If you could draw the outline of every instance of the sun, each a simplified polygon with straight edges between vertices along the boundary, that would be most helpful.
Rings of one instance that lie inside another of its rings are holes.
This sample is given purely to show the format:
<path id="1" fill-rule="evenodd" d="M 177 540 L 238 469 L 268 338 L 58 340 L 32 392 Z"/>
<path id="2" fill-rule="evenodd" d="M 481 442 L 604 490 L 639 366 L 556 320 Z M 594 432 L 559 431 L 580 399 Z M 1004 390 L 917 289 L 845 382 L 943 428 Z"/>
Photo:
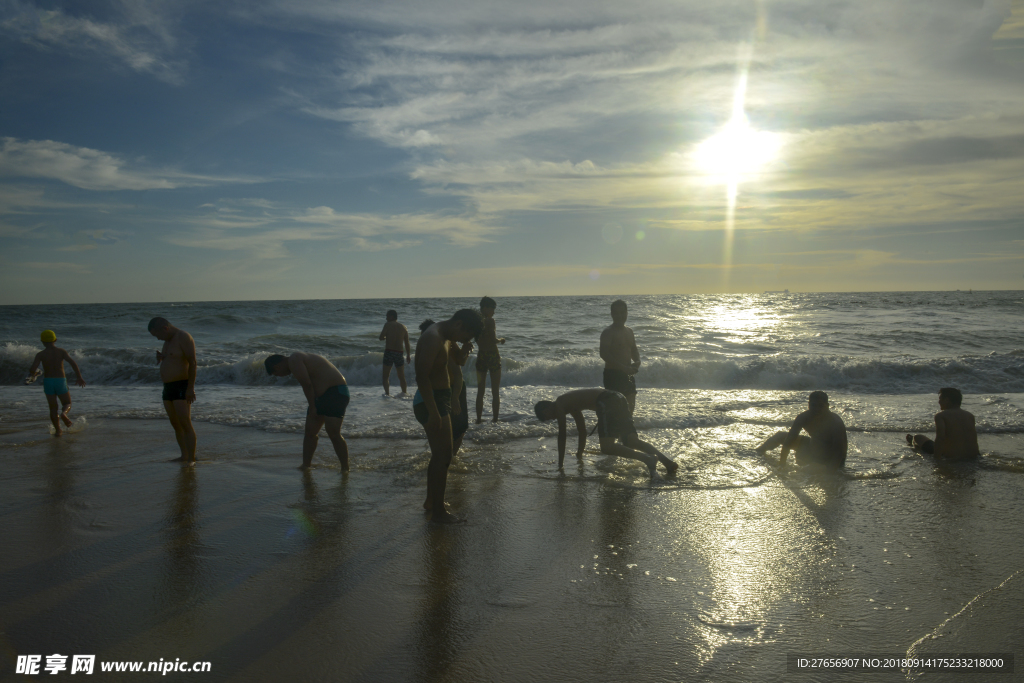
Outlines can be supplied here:
<path id="1" fill-rule="evenodd" d="M 730 185 L 759 173 L 771 162 L 777 158 L 781 145 L 781 140 L 777 134 L 765 131 L 758 131 L 751 126 L 743 113 L 734 115 L 726 125 L 716 134 L 697 145 L 692 154 L 698 169 L 706 175 L 722 179 Z"/>

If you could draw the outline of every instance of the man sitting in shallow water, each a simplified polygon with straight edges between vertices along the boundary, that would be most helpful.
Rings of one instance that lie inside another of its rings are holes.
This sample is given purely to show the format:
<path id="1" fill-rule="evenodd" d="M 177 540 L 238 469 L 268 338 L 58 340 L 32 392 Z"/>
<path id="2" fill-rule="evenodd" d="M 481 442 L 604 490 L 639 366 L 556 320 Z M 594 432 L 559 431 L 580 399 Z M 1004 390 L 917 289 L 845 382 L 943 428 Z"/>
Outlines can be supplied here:
<path id="1" fill-rule="evenodd" d="M 940 412 L 934 416 L 936 427 L 936 436 L 934 442 L 922 434 L 906 435 L 907 442 L 916 449 L 927 454 L 931 454 L 941 459 L 970 459 L 980 457 L 974 415 L 960 408 L 962 401 L 962 394 L 958 389 L 946 387 L 939 390 L 939 399 Z"/>
<path id="2" fill-rule="evenodd" d="M 633 422 L 629 405 L 625 396 L 619 392 L 595 388 L 575 390 L 562 395 L 554 401 L 540 401 L 535 406 L 535 414 L 540 421 L 557 419 L 559 427 L 558 438 L 558 467 L 562 470 L 567 438 L 566 414 L 571 414 L 575 421 L 579 437 L 577 457 L 582 458 L 587 438 L 586 424 L 582 410 L 594 410 L 597 416 L 601 453 L 640 460 L 648 466 L 652 480 L 658 477 L 656 466 L 660 460 L 669 476 L 674 475 L 679 466 L 659 451 L 651 444 L 640 440 Z"/>
<path id="3" fill-rule="evenodd" d="M 779 464 L 784 466 L 790 449 L 795 451 L 797 464 L 803 465 L 815 463 L 831 469 L 837 469 L 844 466 L 847 454 L 848 446 L 845 424 L 839 416 L 830 411 L 827 393 L 820 391 L 814 391 L 809 395 L 808 410 L 797 416 L 789 432 L 778 432 L 756 449 L 761 455 L 782 445 Z M 800 435 L 801 430 L 806 431 L 810 436 Z"/>
<path id="4" fill-rule="evenodd" d="M 341 372 L 329 361 L 321 355 L 297 352 L 287 357 L 279 354 L 272 355 L 264 361 L 267 374 L 279 377 L 293 375 L 301 386 L 309 405 L 306 416 L 303 444 L 303 463 L 299 469 L 309 469 L 318 441 L 319 430 L 323 427 L 331 441 L 343 471 L 349 471 L 348 450 L 347 444 L 340 432 L 350 397 L 346 381 Z"/>

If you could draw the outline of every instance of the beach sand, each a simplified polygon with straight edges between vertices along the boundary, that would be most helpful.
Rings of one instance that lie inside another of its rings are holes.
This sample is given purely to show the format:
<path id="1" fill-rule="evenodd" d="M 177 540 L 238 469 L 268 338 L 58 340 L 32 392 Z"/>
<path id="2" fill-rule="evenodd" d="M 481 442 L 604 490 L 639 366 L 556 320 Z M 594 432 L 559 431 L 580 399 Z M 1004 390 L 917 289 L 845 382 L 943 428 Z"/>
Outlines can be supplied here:
<path id="1" fill-rule="evenodd" d="M 41 425 L 0 433 L 0 626 L 0 680 L 13 682 L 16 655 L 95 654 L 98 661 L 209 661 L 210 673 L 170 673 L 166 680 L 269 681 L 449 681 L 906 680 L 904 673 L 788 674 L 786 656 L 889 655 L 964 652 L 1021 652 L 1024 550 L 1019 543 L 1023 476 L 1009 468 L 984 463 L 941 467 L 894 442 L 894 434 L 851 433 L 851 459 L 879 459 L 879 470 L 867 478 L 777 476 L 751 451 L 732 453 L 736 482 L 724 471 L 706 488 L 700 456 L 722 433 L 674 451 L 686 469 L 677 484 L 647 486 L 642 468 L 588 453 L 580 463 L 570 454 L 563 475 L 554 470 L 554 438 L 474 446 L 452 466 L 448 499 L 467 524 L 449 528 L 427 523 L 422 510 L 427 455 L 424 441 L 352 439 L 353 470 L 344 476 L 323 438 L 313 471 L 299 472 L 301 436 L 198 423 L 201 462 L 193 469 L 166 462 L 177 455 L 170 427 L 163 421 L 109 419 L 57 440 Z M 986 435 L 982 450 L 1020 453 L 1021 435 Z M 959 673 L 925 673 L 923 680 L 963 680 Z M 140 675 L 99 673 L 97 680 L 135 680 Z M 1019 672 L 988 680 L 1023 680 Z"/>

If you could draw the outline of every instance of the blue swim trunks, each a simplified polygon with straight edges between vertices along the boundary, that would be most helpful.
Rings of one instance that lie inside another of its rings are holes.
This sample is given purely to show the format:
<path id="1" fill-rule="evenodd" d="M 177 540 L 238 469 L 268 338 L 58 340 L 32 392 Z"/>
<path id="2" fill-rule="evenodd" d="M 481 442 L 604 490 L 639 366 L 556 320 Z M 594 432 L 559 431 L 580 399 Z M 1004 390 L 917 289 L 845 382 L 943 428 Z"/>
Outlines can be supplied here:
<path id="1" fill-rule="evenodd" d="M 66 378 L 61 376 L 60 378 L 44 378 L 43 386 L 45 395 L 60 395 L 67 394 L 69 391 Z"/>
<path id="2" fill-rule="evenodd" d="M 329 388 L 322 394 L 316 398 L 314 404 L 318 415 L 325 417 L 343 418 L 350 400 L 350 393 L 347 385 L 343 384 L 333 386 Z"/>

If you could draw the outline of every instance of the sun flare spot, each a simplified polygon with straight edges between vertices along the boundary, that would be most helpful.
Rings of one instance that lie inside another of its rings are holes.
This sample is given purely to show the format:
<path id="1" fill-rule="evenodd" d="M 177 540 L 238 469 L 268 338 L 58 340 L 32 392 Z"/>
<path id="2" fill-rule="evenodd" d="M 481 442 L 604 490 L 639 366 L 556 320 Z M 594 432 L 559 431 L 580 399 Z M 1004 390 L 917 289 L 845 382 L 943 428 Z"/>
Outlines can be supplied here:
<path id="1" fill-rule="evenodd" d="M 769 164 L 777 158 L 781 145 L 781 139 L 776 133 L 755 130 L 747 120 L 744 114 L 732 118 L 718 133 L 700 143 L 694 151 L 694 159 L 699 169 L 707 175 L 719 178 L 731 184 L 759 173 Z"/>

